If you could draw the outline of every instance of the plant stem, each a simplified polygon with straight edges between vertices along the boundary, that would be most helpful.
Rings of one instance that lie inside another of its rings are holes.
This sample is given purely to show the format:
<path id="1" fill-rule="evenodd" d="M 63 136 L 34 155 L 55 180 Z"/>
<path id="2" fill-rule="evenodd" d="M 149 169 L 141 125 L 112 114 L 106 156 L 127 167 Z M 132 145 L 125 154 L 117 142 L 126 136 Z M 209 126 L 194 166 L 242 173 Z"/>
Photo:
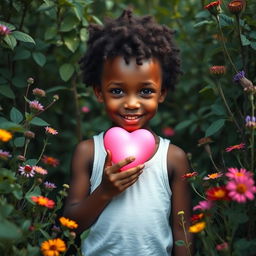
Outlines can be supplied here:
<path id="1" fill-rule="evenodd" d="M 191 183 L 191 186 L 194 192 L 200 197 L 205 200 L 207 200 L 206 197 L 205 197 L 198 192 L 193 183 Z"/>
<path id="2" fill-rule="evenodd" d="M 251 171 L 254 171 L 254 143 L 255 145 L 254 136 L 254 128 L 252 128 L 251 131 Z M 254 97 L 255 96 L 251 93 L 249 97 L 251 104 L 252 117 L 256 116 L 255 115 Z"/>
<path id="3" fill-rule="evenodd" d="M 37 165 L 39 161 L 40 161 L 42 157 L 44 152 L 47 145 L 48 137 L 46 137 L 46 140 L 45 138 L 43 148 L 37 161 L 35 165 Z"/>
<path id="4" fill-rule="evenodd" d="M 235 72 L 235 73 L 239 73 L 238 72 L 230 56 L 225 43 L 224 39 L 224 35 L 220 25 L 219 17 L 217 14 L 216 18 L 218 27 L 222 40 L 221 40 L 224 52 L 224 53 L 228 58 L 229 61 Z"/>
<path id="5" fill-rule="evenodd" d="M 217 88 L 221 97 L 226 108 L 232 120 L 235 124 L 237 128 L 240 132 L 242 135 L 242 131 L 235 118 L 228 104 L 223 91 L 220 83 L 218 79 L 217 82 Z"/>
<path id="6" fill-rule="evenodd" d="M 187 255 L 192 256 L 190 249 L 190 242 L 189 244 L 188 239 L 185 225 L 184 216 L 185 215 L 181 214 L 181 223 L 183 231 L 185 238 L 185 246 L 187 251 Z"/>

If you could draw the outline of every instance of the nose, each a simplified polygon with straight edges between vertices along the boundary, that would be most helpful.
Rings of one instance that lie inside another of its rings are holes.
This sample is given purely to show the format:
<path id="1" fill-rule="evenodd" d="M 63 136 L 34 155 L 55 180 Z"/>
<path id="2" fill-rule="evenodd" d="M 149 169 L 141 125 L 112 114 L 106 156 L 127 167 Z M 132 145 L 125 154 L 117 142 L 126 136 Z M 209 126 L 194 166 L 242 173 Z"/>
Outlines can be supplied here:
<path id="1" fill-rule="evenodd" d="M 140 104 L 137 98 L 138 97 L 133 96 L 129 96 L 129 98 L 128 96 L 124 104 L 124 108 L 127 109 L 138 109 L 140 106 Z"/>

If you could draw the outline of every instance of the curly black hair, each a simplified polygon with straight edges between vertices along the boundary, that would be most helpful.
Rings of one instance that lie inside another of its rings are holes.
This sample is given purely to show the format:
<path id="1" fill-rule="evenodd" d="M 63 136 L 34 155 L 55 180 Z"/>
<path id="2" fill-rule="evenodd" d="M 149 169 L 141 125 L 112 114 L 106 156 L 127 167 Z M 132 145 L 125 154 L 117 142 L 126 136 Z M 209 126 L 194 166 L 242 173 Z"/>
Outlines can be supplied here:
<path id="1" fill-rule="evenodd" d="M 101 83 L 101 74 L 104 60 L 108 58 L 119 56 L 123 56 L 126 63 L 129 63 L 129 57 L 135 57 L 137 65 L 142 65 L 142 60 L 154 57 L 158 59 L 161 64 L 163 75 L 163 80 L 162 87 L 174 89 L 177 79 L 181 73 L 181 64 L 179 50 L 174 43 L 173 38 L 174 32 L 165 25 L 161 25 L 156 22 L 153 17 L 149 15 L 140 17 L 135 17 L 130 9 L 125 9 L 121 15 L 121 16 L 116 19 L 106 19 L 104 25 L 92 24 L 89 25 L 89 38 L 87 44 L 87 50 L 84 56 L 80 61 L 81 69 L 83 73 L 83 82 L 88 86 L 99 86 Z"/>

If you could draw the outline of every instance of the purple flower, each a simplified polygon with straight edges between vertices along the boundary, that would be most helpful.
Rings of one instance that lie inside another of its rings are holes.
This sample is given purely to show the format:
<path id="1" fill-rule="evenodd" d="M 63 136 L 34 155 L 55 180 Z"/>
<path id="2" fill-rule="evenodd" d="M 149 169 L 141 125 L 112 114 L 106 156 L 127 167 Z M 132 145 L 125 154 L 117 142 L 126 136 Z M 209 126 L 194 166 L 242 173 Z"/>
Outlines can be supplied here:
<path id="1" fill-rule="evenodd" d="M 56 188 L 56 185 L 53 183 L 46 181 L 45 183 L 44 181 L 45 188 L 50 189 L 52 189 Z"/>
<path id="2" fill-rule="evenodd" d="M 233 79 L 235 82 L 239 82 L 244 76 L 245 78 L 245 72 L 243 71 L 239 71 L 233 78 Z"/>
<path id="3" fill-rule="evenodd" d="M 32 100 L 34 101 L 30 101 L 29 104 L 30 109 L 37 111 L 43 111 L 44 109 L 43 105 L 42 105 L 36 100 Z"/>
<path id="4" fill-rule="evenodd" d="M 8 157 L 9 159 L 12 155 L 7 151 L 3 151 L 1 148 L 0 150 L 0 159 L 4 160 L 8 160 Z"/>

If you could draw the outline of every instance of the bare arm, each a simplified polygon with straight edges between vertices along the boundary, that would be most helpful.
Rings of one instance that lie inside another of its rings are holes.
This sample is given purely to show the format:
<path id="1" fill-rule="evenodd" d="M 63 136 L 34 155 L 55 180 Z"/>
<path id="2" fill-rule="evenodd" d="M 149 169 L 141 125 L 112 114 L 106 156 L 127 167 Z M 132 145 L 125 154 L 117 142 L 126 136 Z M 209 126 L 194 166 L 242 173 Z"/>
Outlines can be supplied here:
<path id="1" fill-rule="evenodd" d="M 71 170 L 72 176 L 69 193 L 65 206 L 64 212 L 64 216 L 76 221 L 79 225 L 78 230 L 80 232 L 88 228 L 96 221 L 98 217 L 113 197 L 119 194 L 137 181 L 142 169 L 144 166 L 142 165 L 132 168 L 124 172 L 119 172 L 120 168 L 133 161 L 131 158 L 127 158 L 114 165 L 111 164 L 111 153 L 108 151 L 104 167 L 102 180 L 99 186 L 90 195 L 90 179 L 94 150 L 93 139 L 79 143 L 75 151 L 72 160 Z"/>
<path id="2" fill-rule="evenodd" d="M 186 240 L 182 226 L 180 224 L 181 216 L 177 216 L 179 211 L 184 211 L 185 226 L 187 235 L 188 241 L 192 243 L 192 234 L 188 232 L 188 228 L 190 220 L 191 212 L 191 197 L 190 188 L 187 182 L 182 179 L 182 175 L 183 175 L 187 172 L 189 167 L 186 155 L 183 150 L 178 147 L 174 145 L 170 145 L 168 152 L 168 169 L 170 180 L 170 184 L 172 192 L 172 207 L 171 224 L 173 232 L 173 238 L 174 242 L 178 240 Z M 173 251 L 173 256 L 185 256 L 189 255 L 185 247 L 183 246 L 176 246 L 174 243 Z M 191 254 L 194 247 L 191 245 Z"/>

